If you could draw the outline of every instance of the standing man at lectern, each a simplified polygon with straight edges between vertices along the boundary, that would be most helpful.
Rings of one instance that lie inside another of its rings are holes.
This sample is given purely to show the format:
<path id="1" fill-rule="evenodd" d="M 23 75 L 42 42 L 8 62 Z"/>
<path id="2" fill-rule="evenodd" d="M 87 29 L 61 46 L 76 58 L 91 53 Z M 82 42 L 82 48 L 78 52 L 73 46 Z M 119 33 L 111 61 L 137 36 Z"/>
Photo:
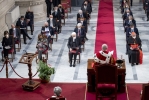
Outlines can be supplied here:
<path id="1" fill-rule="evenodd" d="M 113 55 L 113 51 L 109 51 L 107 50 L 108 48 L 107 44 L 103 44 L 102 46 L 102 50 L 95 54 L 94 57 L 94 61 L 97 63 L 103 64 L 108 63 L 113 64 L 114 66 L 115 62 Z"/>

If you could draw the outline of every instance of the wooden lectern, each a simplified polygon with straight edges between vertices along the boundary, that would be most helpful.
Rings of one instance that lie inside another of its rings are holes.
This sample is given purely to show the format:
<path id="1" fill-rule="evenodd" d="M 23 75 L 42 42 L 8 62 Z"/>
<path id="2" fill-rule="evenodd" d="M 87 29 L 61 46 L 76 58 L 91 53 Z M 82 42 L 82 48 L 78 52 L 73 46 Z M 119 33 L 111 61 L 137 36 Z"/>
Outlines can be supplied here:
<path id="1" fill-rule="evenodd" d="M 31 72 L 32 61 L 37 55 L 33 53 L 26 53 L 23 55 L 22 56 L 19 62 L 20 63 L 27 64 L 28 66 L 29 74 L 28 72 L 29 78 L 29 80 L 22 85 L 22 86 L 24 90 L 28 90 L 32 91 L 36 89 L 40 84 L 40 82 L 34 81 L 32 79 L 32 70 Z"/>

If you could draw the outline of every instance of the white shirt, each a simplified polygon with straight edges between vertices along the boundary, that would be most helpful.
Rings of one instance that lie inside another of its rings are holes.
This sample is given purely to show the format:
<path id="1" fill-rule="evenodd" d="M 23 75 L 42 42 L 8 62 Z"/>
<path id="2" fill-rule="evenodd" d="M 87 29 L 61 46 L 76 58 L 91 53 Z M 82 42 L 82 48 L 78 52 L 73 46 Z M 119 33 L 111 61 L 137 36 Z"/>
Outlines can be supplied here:
<path id="1" fill-rule="evenodd" d="M 45 26 L 45 30 L 47 37 L 52 35 L 50 33 L 49 27 L 46 28 Z"/>
<path id="2" fill-rule="evenodd" d="M 16 29 L 14 27 L 13 32 L 14 37 L 16 37 Z"/>
<path id="3" fill-rule="evenodd" d="M 50 26 L 53 27 L 53 19 L 50 19 Z"/>

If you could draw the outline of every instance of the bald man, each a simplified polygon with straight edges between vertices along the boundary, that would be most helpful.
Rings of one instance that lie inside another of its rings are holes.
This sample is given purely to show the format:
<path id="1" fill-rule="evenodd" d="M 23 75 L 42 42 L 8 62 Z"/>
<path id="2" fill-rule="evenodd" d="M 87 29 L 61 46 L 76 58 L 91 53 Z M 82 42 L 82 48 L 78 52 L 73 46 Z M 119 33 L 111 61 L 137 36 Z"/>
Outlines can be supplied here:
<path id="1" fill-rule="evenodd" d="M 75 32 L 72 32 L 71 36 L 68 40 L 68 44 L 67 45 L 69 49 L 69 55 L 70 67 L 72 67 L 72 58 L 74 57 L 73 67 L 75 67 L 76 58 L 79 51 L 80 53 L 81 51 L 81 44 L 80 39 L 76 34 Z"/>
<path id="2" fill-rule="evenodd" d="M 48 43 L 48 47 L 50 51 L 51 49 L 49 46 L 49 44 L 52 40 L 53 42 L 54 33 L 53 28 L 47 23 L 49 22 L 45 22 L 43 28 L 42 26 L 41 32 L 42 34 L 46 34 Z"/>

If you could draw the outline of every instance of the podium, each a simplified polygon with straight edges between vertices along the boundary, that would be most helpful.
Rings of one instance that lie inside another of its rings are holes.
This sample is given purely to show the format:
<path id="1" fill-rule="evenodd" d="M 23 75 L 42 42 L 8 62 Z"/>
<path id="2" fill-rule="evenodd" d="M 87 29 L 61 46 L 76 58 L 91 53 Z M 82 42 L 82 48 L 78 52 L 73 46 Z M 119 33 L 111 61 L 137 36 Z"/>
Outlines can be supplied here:
<path id="1" fill-rule="evenodd" d="M 32 61 L 37 55 L 33 53 L 26 53 L 23 55 L 22 56 L 19 62 L 19 63 L 26 64 L 28 65 L 28 69 L 29 71 L 28 76 L 29 74 L 29 80 L 22 85 L 22 88 L 25 90 L 33 91 L 34 90 L 40 85 L 40 82 L 34 81 L 32 79 L 32 70 L 31 72 Z"/>

